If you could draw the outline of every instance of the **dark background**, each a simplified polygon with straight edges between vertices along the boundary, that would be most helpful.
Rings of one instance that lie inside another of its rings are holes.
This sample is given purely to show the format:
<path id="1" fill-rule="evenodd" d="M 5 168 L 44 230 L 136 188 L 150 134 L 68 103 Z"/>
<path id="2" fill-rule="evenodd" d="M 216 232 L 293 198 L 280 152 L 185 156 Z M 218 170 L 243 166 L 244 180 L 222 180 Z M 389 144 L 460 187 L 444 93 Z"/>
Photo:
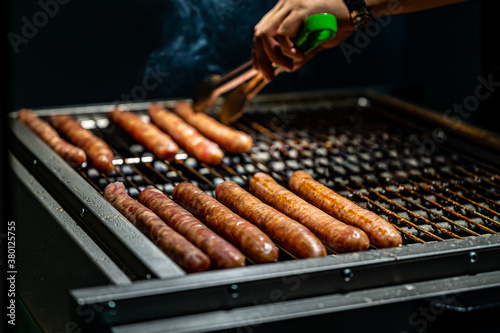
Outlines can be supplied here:
<path id="1" fill-rule="evenodd" d="M 274 6 L 276 0 L 113 0 L 106 1 L 85 0 L 6 0 L 1 3 L 3 38 L 3 58 L 1 62 L 0 125 L 0 242 L 5 238 L 4 228 L 9 218 L 8 185 L 6 144 L 8 140 L 7 113 L 23 107 L 37 108 L 146 99 L 166 99 L 190 97 L 196 84 L 208 74 L 225 72 L 249 59 L 251 50 L 253 27 L 268 10 Z M 389 24 L 348 60 L 340 48 L 324 51 L 298 72 L 281 75 L 261 93 L 328 89 L 371 88 L 406 99 L 442 113 L 474 95 L 480 83 L 479 77 L 499 82 L 500 54 L 497 47 L 500 28 L 495 1 L 472 1 L 423 12 L 392 17 Z M 500 123 L 495 116 L 500 110 L 499 87 L 495 87 L 495 92 L 464 120 L 500 134 Z M 145 89 L 145 79 L 150 78 L 153 70 L 161 79 L 153 89 Z M 354 37 L 345 42 L 355 47 Z"/>
<path id="2" fill-rule="evenodd" d="M 252 45 L 253 27 L 268 10 L 274 6 L 276 0 L 113 0 L 107 1 L 85 0 L 11 0 L 2 2 L 5 54 L 7 59 L 2 62 L 1 78 L 4 82 L 1 97 L 3 117 L 9 112 L 23 107 L 34 108 L 147 99 L 164 99 L 190 97 L 196 84 L 209 74 L 226 72 L 249 59 Z M 348 59 L 340 48 L 324 51 L 298 72 L 281 75 L 261 93 L 325 89 L 373 88 L 442 112 L 474 95 L 480 76 L 486 78 L 495 72 L 494 82 L 499 82 L 500 57 L 496 46 L 500 29 L 492 1 L 477 0 L 427 11 L 391 17 L 389 24 Z M 499 123 L 491 120 L 493 112 L 498 112 L 498 93 L 497 88 L 494 96 L 487 99 L 465 121 L 499 132 Z M 145 89 L 145 78 L 150 85 L 152 71 L 161 77 L 153 89 Z M 6 122 L 3 118 L 1 143 L 3 148 L 7 139 Z M 4 173 L 6 154 L 2 148 L 0 172 Z M 345 42 L 357 48 L 354 37 Z"/>
<path id="3" fill-rule="evenodd" d="M 17 53 L 10 47 L 10 109 L 107 102 L 126 100 L 190 97 L 196 83 L 210 73 L 223 73 L 244 62 L 250 58 L 253 27 L 268 10 L 274 6 L 276 0 L 150 0 L 104 1 L 59 0 L 67 3 L 61 4 L 55 0 L 20 0 L 11 2 L 9 32 L 22 36 L 27 22 L 40 23 L 41 3 L 50 5 L 54 13 L 27 42 L 19 44 Z M 348 62 L 340 48 L 323 52 L 305 68 L 293 74 L 285 74 L 266 88 L 264 92 L 307 90 L 315 89 L 371 87 L 396 93 L 440 111 L 462 102 L 479 85 L 478 76 L 490 73 L 492 61 L 485 53 L 488 36 L 485 19 L 489 12 L 482 7 L 488 6 L 485 1 L 470 1 L 465 3 L 392 18 L 388 25 Z M 144 78 L 151 70 L 163 73 L 164 77 L 159 86 L 144 93 Z M 356 46 L 352 37 L 347 43 Z"/>

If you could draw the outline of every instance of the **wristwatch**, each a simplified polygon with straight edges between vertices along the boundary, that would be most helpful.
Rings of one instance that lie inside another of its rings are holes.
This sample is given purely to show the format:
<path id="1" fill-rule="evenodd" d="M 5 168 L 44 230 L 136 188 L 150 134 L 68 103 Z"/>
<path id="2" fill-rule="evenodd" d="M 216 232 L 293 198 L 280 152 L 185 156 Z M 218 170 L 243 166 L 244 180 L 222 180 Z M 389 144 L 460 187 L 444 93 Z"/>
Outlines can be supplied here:
<path id="1" fill-rule="evenodd" d="M 344 0 L 348 8 L 351 18 L 356 30 L 365 30 L 367 25 L 374 20 L 374 18 L 369 11 L 366 4 L 364 0 Z"/>

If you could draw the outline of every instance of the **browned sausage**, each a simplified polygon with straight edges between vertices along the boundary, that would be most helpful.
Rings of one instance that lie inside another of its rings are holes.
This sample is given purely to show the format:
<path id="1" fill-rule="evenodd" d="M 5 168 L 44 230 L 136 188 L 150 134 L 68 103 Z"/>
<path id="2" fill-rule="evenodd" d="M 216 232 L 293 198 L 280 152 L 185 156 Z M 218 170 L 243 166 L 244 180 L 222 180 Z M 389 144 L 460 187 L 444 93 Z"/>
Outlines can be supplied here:
<path id="1" fill-rule="evenodd" d="M 123 183 L 119 182 L 115 182 L 107 185 L 104 191 L 104 197 L 108 201 L 135 226 L 148 237 L 166 254 L 183 269 L 187 272 L 197 272 L 207 270 L 211 264 L 210 258 L 202 251 L 177 232 L 171 228 L 153 212 L 129 196 L 126 192 Z"/>
<path id="2" fill-rule="evenodd" d="M 219 164 L 222 160 L 224 156 L 223 152 L 216 143 L 211 141 L 202 135 L 194 128 L 188 124 L 178 116 L 155 103 L 151 103 L 149 108 L 148 113 L 153 122 L 161 129 L 171 136 L 179 145 L 183 147 L 186 152 L 200 161 L 213 165 Z"/>
<path id="3" fill-rule="evenodd" d="M 306 226 L 320 239 L 328 246 L 338 252 L 345 252 L 362 251 L 368 249 L 369 245 L 369 240 L 366 234 L 360 229 L 345 224 L 305 201 L 277 183 L 272 177 L 264 173 L 256 173 L 252 178 L 250 182 L 250 187 L 253 193 L 259 198 L 290 217 Z"/>
<path id="4" fill-rule="evenodd" d="M 41 119 L 31 110 L 23 109 L 18 112 L 18 119 L 35 133 L 69 164 L 74 167 L 80 166 L 82 164 L 86 161 L 86 157 L 85 152 L 81 149 L 72 145 L 64 140 L 58 135 L 57 131 L 46 122 Z"/>
<path id="5" fill-rule="evenodd" d="M 162 132 L 159 128 L 152 124 L 144 121 L 134 113 L 120 110 L 119 108 L 115 108 L 110 114 L 111 119 L 139 142 L 156 155 L 158 158 L 170 161 L 174 159 L 179 147 L 166 133 Z"/>
<path id="6" fill-rule="evenodd" d="M 350 225 L 355 226 L 363 230 L 368 236 L 373 244 L 378 247 L 383 248 L 400 246 L 402 242 L 401 236 L 392 224 L 371 211 L 365 209 L 361 207 L 320 183 L 315 180 L 308 174 L 304 171 L 296 171 L 292 175 L 289 181 L 290 188 L 297 194 L 312 204 L 338 219 Z"/>
<path id="7" fill-rule="evenodd" d="M 139 202 L 146 206 L 154 212 L 168 224 L 172 228 L 184 236 L 203 251 L 208 254 L 211 259 L 212 264 L 212 268 L 228 268 L 245 266 L 246 257 L 232 245 L 212 231 L 191 214 L 178 205 L 157 189 L 147 188 L 140 193 L 138 198 Z"/>
<path id="8" fill-rule="evenodd" d="M 114 156 L 108 145 L 102 140 L 96 136 L 90 131 L 84 128 L 69 115 L 54 115 L 49 118 L 51 123 L 54 127 L 74 144 L 84 150 L 88 157 L 92 162 L 93 166 L 98 170 L 106 174 L 110 174 L 114 170 L 113 159 Z"/>
<path id="9" fill-rule="evenodd" d="M 236 153 L 249 152 L 253 145 L 252 139 L 248 134 L 231 128 L 222 124 L 213 118 L 204 113 L 195 113 L 191 106 L 186 101 L 178 101 L 173 110 L 182 117 L 186 121 L 211 140 L 217 143 L 222 148 L 231 153 Z"/>
<path id="10" fill-rule="evenodd" d="M 278 251 L 276 246 L 267 235 L 255 226 L 234 213 L 228 208 L 209 195 L 205 193 L 195 185 L 188 183 L 181 183 L 174 188 L 172 195 L 174 200 L 187 207 L 208 226 L 239 249 L 251 260 L 256 263 L 265 263 L 278 261 Z"/>
<path id="11" fill-rule="evenodd" d="M 299 258 L 305 258 L 326 256 L 327 253 L 325 248 L 321 242 L 308 228 L 264 203 L 246 191 L 233 181 L 225 181 L 218 185 L 216 189 L 216 196 L 219 201 L 229 207 L 236 213 L 259 227 L 263 231 L 274 241 L 283 247 L 286 251 Z"/>

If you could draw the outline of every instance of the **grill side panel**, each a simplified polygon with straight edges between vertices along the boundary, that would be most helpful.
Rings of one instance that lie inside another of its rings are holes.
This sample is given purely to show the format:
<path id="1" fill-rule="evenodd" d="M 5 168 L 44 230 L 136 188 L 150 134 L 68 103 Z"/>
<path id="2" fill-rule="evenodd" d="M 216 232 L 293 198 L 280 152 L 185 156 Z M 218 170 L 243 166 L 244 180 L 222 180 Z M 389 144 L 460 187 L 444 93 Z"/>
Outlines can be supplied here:
<path id="1" fill-rule="evenodd" d="M 13 156 L 9 158 L 13 176 L 10 180 L 11 197 L 19 199 L 13 201 L 13 217 L 16 224 L 16 257 L 17 267 L 16 292 L 43 331 L 63 332 L 73 309 L 69 304 L 68 293 L 70 289 L 102 285 L 116 285 L 125 286 L 131 284 L 131 280 L 87 235 L 46 191 Z"/>
<path id="2" fill-rule="evenodd" d="M 144 279 L 157 277 L 166 278 L 177 276 L 184 276 L 184 272 L 108 203 L 82 178 L 57 155 L 27 128 L 19 122 L 13 121 L 11 128 L 14 134 L 10 150 L 23 165 L 30 168 L 30 173 L 34 176 L 85 231 L 126 273 L 132 279 Z"/>

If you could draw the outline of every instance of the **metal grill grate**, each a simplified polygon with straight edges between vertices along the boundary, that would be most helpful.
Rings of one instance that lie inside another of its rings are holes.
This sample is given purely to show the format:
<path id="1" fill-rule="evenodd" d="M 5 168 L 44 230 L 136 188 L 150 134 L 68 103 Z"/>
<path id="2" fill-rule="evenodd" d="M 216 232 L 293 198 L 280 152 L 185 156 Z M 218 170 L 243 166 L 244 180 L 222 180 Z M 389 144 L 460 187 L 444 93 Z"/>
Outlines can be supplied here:
<path id="1" fill-rule="evenodd" d="M 105 140 L 112 148 L 115 154 L 116 171 L 107 176 L 86 165 L 78 171 L 100 194 L 109 182 L 118 181 L 124 182 L 130 195 L 135 199 L 144 187 L 153 186 L 170 195 L 176 184 L 185 181 L 193 182 L 210 195 L 214 195 L 215 186 L 225 180 L 233 180 L 248 190 L 248 181 L 254 173 L 261 171 L 271 174 L 277 181 L 286 186 L 288 177 L 296 170 L 305 170 L 319 181 L 366 208 L 373 211 L 394 224 L 403 237 L 405 245 L 496 234 L 500 231 L 500 170 L 492 165 L 480 162 L 453 150 L 446 145 L 446 136 L 441 130 L 428 131 L 408 123 L 404 125 L 357 111 L 332 110 L 330 106 L 316 106 L 314 113 L 305 113 L 313 107 L 305 105 L 292 111 L 278 110 L 249 114 L 233 126 L 250 134 L 254 140 L 254 147 L 249 154 L 235 155 L 227 154 L 220 166 L 211 166 L 198 162 L 181 151 L 174 162 L 160 161 L 115 125 L 107 121 L 106 114 L 85 115 L 75 116 L 83 125 Z"/>

